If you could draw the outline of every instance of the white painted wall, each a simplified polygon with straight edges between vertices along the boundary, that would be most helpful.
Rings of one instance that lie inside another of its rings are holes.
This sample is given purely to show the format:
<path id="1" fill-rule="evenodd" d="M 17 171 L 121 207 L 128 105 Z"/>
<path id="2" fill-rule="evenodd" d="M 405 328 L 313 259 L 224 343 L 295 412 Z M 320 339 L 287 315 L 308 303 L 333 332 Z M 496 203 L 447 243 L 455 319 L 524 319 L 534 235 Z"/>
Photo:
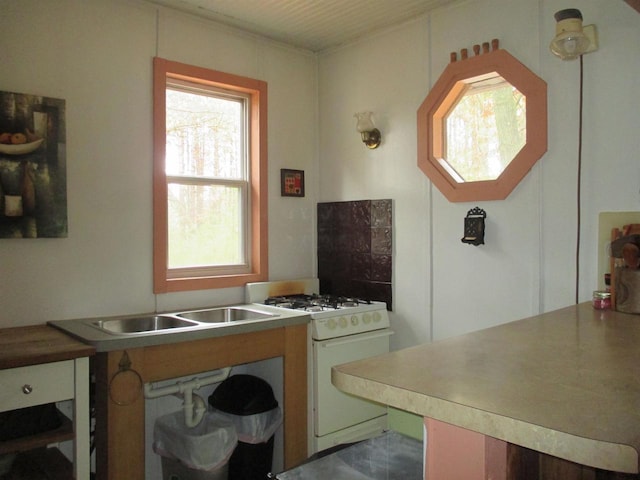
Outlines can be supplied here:
<path id="1" fill-rule="evenodd" d="M 277 44 L 209 22 L 134 0 L 0 0 L 0 89 L 66 99 L 67 114 L 67 173 L 69 236 L 65 239 L 0 239 L 0 327 L 36 324 L 47 320 L 134 313 L 243 302 L 243 288 L 156 295 L 152 293 L 152 57 L 157 56 L 267 81 L 269 92 L 269 230 L 270 274 L 273 279 L 312 276 L 315 267 L 314 228 L 317 191 L 313 173 L 317 168 L 316 101 L 316 58 L 311 53 Z M 305 199 L 280 197 L 280 167 L 310 172 Z"/>
<path id="2" fill-rule="evenodd" d="M 416 156 L 416 111 L 426 93 L 429 63 L 427 52 L 421 47 L 427 44 L 429 31 L 427 18 L 411 22 L 389 32 L 321 56 L 319 60 L 320 158 L 320 201 L 329 201 L 389 198 L 393 200 L 394 244 L 393 300 L 394 312 L 393 319 L 396 345 L 406 345 L 427 341 L 429 337 L 429 289 L 431 284 L 430 227 L 431 208 L 429 182 L 418 170 Z M 374 111 L 374 121 L 383 134 L 382 146 L 375 150 L 365 149 L 355 128 L 354 112 L 369 110 Z"/>
<path id="3" fill-rule="evenodd" d="M 588 301 L 597 285 L 598 215 L 601 211 L 638 210 L 640 136 L 637 131 L 640 96 L 636 90 L 640 71 L 640 15 L 621 0 L 575 0 L 568 5 L 558 0 L 465 0 L 387 31 L 319 55 L 320 161 L 320 201 L 384 198 L 394 198 L 394 324 L 397 334 L 392 341 L 395 348 L 459 334 L 570 305 L 575 297 L 576 203 L 579 62 L 561 62 L 547 49 L 555 30 L 554 12 L 568 6 L 581 9 L 586 24 L 596 23 L 600 37 L 600 51 L 584 56 L 585 85 L 581 240 L 579 301 Z M 417 167 L 415 112 L 449 60 L 449 53 L 498 37 L 502 46 L 548 83 L 549 119 L 549 151 L 505 201 L 450 204 Z M 461 244 L 464 216 L 476 204 L 488 213 L 485 245 L 477 247 Z M 355 130 L 354 112 L 371 109 L 384 138 L 382 146 L 372 152 L 363 147 Z"/>

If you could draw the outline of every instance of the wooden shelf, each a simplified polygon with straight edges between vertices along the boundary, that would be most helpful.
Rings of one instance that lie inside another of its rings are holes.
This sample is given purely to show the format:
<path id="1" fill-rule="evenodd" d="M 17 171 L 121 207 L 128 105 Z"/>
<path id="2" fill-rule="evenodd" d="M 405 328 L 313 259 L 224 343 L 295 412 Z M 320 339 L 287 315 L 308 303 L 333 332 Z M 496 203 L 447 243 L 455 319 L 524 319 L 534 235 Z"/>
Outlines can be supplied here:
<path id="1" fill-rule="evenodd" d="M 34 449 L 45 447 L 50 444 L 66 441 L 74 439 L 74 434 L 72 422 L 64 414 L 59 413 L 62 420 L 62 424 L 59 428 L 34 435 L 27 436 L 8 441 L 0 442 L 0 454 L 21 452 L 25 452 Z"/>

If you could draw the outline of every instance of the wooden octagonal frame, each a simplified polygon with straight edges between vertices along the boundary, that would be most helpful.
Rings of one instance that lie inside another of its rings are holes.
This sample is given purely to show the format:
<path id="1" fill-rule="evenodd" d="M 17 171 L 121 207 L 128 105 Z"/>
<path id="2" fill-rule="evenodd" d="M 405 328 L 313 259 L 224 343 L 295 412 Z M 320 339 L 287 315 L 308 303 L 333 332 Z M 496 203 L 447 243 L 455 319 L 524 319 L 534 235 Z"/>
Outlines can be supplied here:
<path id="1" fill-rule="evenodd" d="M 515 188 L 547 150 L 547 84 L 514 57 L 505 50 L 498 49 L 493 51 L 451 63 L 446 68 L 419 108 L 417 114 L 418 152 L 418 166 L 430 179 L 450 202 L 461 202 L 499 200 L 505 199 Z M 439 159 L 443 158 L 445 127 L 446 117 L 455 106 L 466 87 L 466 80 L 494 73 L 498 74 L 515 87 L 526 97 L 526 143 L 497 179 L 485 181 L 457 182 L 440 163 Z"/>

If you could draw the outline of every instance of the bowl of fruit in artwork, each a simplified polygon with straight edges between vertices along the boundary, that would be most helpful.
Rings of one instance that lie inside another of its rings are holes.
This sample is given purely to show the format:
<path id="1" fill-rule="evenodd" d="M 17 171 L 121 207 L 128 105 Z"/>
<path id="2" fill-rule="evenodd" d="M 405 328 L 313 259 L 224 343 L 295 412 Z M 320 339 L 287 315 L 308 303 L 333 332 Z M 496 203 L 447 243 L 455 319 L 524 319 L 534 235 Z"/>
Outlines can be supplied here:
<path id="1" fill-rule="evenodd" d="M 41 146 L 44 140 L 40 138 L 28 131 L 25 133 L 14 133 L 4 132 L 0 134 L 0 153 L 10 155 L 19 155 L 31 153 Z"/>

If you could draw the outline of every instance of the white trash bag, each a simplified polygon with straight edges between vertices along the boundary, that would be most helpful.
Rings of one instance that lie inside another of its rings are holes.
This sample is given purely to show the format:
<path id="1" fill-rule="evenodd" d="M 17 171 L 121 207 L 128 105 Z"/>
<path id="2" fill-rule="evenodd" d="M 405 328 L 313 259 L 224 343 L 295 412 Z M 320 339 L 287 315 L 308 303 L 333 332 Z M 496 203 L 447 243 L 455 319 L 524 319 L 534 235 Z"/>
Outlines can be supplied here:
<path id="1" fill-rule="evenodd" d="M 239 441 L 248 444 L 257 444 L 267 442 L 283 422 L 283 414 L 280 406 L 262 413 L 247 415 L 237 415 L 221 411 L 212 407 L 212 411 L 217 415 L 224 418 L 233 423 Z"/>
<path id="2" fill-rule="evenodd" d="M 158 417 L 154 425 L 153 451 L 163 457 L 178 460 L 186 466 L 193 469 L 209 471 L 217 469 L 227 463 L 237 444 L 238 438 L 235 428 L 232 422 L 215 412 L 207 412 L 197 426 L 190 428 L 185 425 L 183 410 Z"/>

